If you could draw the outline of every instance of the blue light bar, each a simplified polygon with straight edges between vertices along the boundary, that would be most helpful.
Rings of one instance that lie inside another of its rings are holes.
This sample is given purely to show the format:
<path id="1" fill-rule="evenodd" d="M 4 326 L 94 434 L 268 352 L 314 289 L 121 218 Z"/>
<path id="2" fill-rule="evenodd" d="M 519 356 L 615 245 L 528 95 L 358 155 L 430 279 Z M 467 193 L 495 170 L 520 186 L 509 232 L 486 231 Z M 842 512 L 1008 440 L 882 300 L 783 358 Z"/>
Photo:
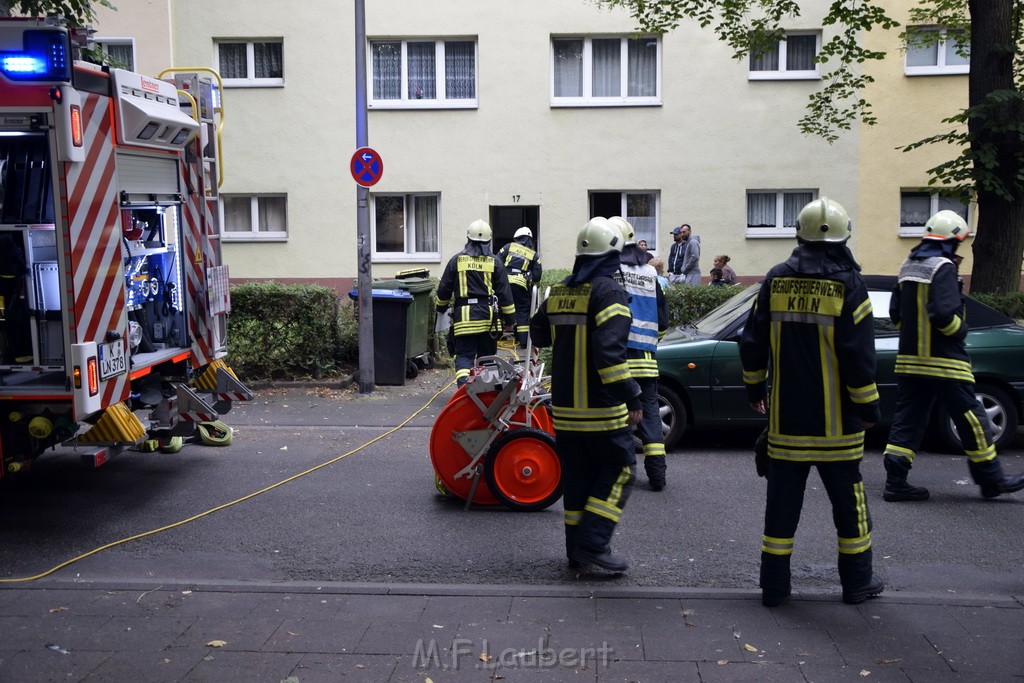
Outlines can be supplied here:
<path id="1" fill-rule="evenodd" d="M 66 31 L 58 28 L 50 29 L 26 29 L 23 33 L 23 49 L 17 52 L 7 51 L 0 54 L 0 72 L 10 80 L 22 82 L 71 82 L 70 40 Z"/>

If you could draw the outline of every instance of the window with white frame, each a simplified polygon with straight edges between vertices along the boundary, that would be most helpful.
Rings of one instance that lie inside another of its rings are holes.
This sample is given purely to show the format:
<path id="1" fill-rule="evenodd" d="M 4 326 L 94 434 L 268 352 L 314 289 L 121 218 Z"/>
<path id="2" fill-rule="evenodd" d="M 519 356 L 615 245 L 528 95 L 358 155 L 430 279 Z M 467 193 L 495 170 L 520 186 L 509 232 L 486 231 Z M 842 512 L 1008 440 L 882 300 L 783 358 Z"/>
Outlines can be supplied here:
<path id="1" fill-rule="evenodd" d="M 371 41 L 370 79 L 371 83 L 368 106 L 375 108 L 475 108 L 477 104 L 477 44 L 475 39 L 411 39 L 403 40 Z"/>
<path id="2" fill-rule="evenodd" d="M 601 216 L 605 217 L 622 216 L 634 227 L 636 241 L 646 240 L 650 251 L 657 251 L 658 199 L 658 193 L 646 191 L 591 191 L 589 197 L 590 217 Z"/>
<path id="3" fill-rule="evenodd" d="M 131 71 L 135 70 L 134 38 L 97 37 L 92 39 L 92 47 L 107 55 L 107 63 L 119 68 L 123 68 Z M 87 56 L 85 61 L 99 63 Z"/>
<path id="4" fill-rule="evenodd" d="M 795 237 L 797 218 L 801 209 L 818 195 L 816 190 L 748 190 L 746 195 L 747 205 L 747 220 L 746 237 Z"/>
<path id="5" fill-rule="evenodd" d="M 372 194 L 373 207 L 371 212 L 374 252 L 375 259 L 383 261 L 439 261 L 440 194 L 436 193 L 418 194 Z"/>
<path id="6" fill-rule="evenodd" d="M 970 69 L 969 37 L 963 33 L 935 27 L 910 27 L 907 32 L 906 61 L 905 74 L 909 76 L 925 75 L 968 74 Z"/>
<path id="7" fill-rule="evenodd" d="M 820 79 L 820 73 L 815 59 L 820 49 L 820 32 L 789 32 L 773 49 L 763 52 L 749 54 L 749 69 L 748 78 L 752 80 L 809 79 Z"/>
<path id="8" fill-rule="evenodd" d="M 279 39 L 245 40 L 237 39 L 221 39 L 216 41 L 216 66 L 225 87 L 268 87 L 284 85 L 283 70 L 283 41 Z"/>
<path id="9" fill-rule="evenodd" d="M 969 207 L 963 204 L 958 197 L 938 192 L 933 192 L 910 190 L 903 190 L 900 195 L 900 221 L 898 233 L 900 237 L 921 237 L 924 233 L 925 224 L 930 217 L 941 210 L 950 210 L 961 216 L 970 225 Z"/>
<path id="10" fill-rule="evenodd" d="M 551 40 L 551 106 L 563 106 L 660 105 L 661 41 L 655 36 L 641 37 L 558 37 Z"/>
<path id="11" fill-rule="evenodd" d="M 266 240 L 287 240 L 287 196 L 283 194 L 266 194 L 250 195 L 221 193 L 220 198 L 222 238 L 227 241 Z"/>

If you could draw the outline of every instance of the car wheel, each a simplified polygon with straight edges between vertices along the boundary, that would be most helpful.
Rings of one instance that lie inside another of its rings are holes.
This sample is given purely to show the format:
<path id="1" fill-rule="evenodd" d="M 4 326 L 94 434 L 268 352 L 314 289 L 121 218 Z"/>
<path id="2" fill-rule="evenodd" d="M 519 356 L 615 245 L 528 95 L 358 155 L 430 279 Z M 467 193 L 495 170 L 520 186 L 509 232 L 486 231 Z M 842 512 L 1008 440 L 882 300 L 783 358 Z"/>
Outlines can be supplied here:
<path id="1" fill-rule="evenodd" d="M 1018 416 L 1016 406 L 1006 392 L 994 386 L 981 384 L 975 387 L 976 395 L 988 417 L 991 425 L 993 440 L 997 449 L 1003 448 L 1013 440 L 1018 426 Z M 962 452 L 962 446 L 954 424 L 944 409 L 939 408 L 938 435 L 942 446 L 952 452 Z"/>
<path id="2" fill-rule="evenodd" d="M 680 441 L 687 426 L 687 414 L 685 404 L 674 390 L 666 386 L 658 384 L 659 413 L 661 418 L 662 430 L 666 448 L 672 448 Z"/>

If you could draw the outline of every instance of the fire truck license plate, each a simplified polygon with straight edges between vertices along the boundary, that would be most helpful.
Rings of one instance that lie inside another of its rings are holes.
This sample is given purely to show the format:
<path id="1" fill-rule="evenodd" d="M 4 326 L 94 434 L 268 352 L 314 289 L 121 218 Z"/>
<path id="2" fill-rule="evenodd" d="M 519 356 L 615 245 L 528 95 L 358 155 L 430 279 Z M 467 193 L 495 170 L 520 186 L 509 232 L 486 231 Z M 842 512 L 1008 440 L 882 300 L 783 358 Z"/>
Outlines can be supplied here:
<path id="1" fill-rule="evenodd" d="M 112 377 L 122 374 L 126 372 L 126 360 L 124 350 L 124 343 L 122 339 L 118 339 L 108 343 L 98 344 L 98 349 L 100 376 L 100 380 L 106 380 Z"/>

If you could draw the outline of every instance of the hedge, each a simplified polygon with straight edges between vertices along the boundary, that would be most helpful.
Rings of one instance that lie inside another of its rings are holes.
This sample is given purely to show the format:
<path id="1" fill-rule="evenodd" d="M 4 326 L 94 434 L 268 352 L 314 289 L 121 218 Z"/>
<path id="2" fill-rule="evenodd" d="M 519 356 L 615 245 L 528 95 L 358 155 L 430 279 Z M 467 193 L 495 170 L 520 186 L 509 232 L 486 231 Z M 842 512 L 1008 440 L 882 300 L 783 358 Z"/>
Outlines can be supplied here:
<path id="1" fill-rule="evenodd" d="M 228 320 L 229 360 L 234 371 L 248 381 L 266 379 L 317 379 L 338 374 L 349 355 L 353 325 L 343 320 L 343 310 L 333 289 L 317 285 L 286 285 L 274 282 L 236 284 L 231 289 L 232 312 Z"/>
<path id="2" fill-rule="evenodd" d="M 229 360 L 233 368 L 245 381 L 318 379 L 343 376 L 357 367 L 359 350 L 357 317 L 355 307 L 347 298 L 340 299 L 333 289 L 316 285 L 285 285 L 274 282 L 237 284 L 231 287 L 232 313 L 228 320 Z M 720 286 L 672 284 L 666 289 L 671 327 L 687 324 L 703 315 L 743 289 L 744 285 Z M 1017 320 L 1024 320 L 1024 292 L 1006 294 L 972 294 L 975 298 Z M 572 272 L 567 269 L 548 269 L 539 284 L 542 294 L 552 285 L 566 278 Z M 448 361 L 443 339 L 431 333 L 429 346 L 441 366 Z"/>
<path id="3" fill-rule="evenodd" d="M 744 285 L 719 286 L 671 284 L 665 290 L 669 311 L 669 325 L 672 327 L 686 324 L 702 316 L 743 289 Z M 568 269 L 545 270 L 540 285 L 542 294 L 550 286 L 564 279 L 572 272 Z"/>

